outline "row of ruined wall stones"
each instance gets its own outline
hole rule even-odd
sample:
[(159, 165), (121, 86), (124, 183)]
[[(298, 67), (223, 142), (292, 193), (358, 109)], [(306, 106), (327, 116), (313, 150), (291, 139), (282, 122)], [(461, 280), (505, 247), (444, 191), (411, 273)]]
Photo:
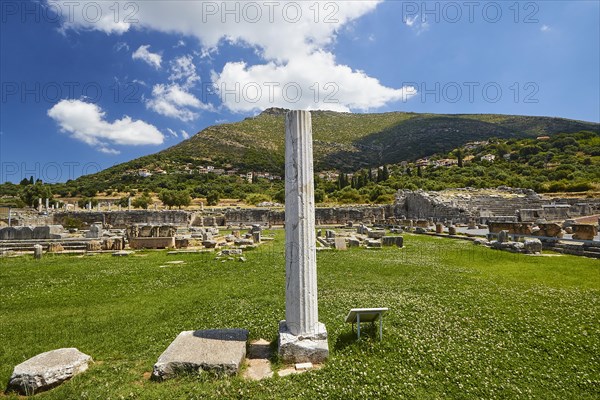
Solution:
[(543, 223), (507, 222), (488, 222), (489, 233), (499, 233), (506, 230), (509, 234), (525, 235), (529, 235), (549, 237), (562, 238), (565, 233), (573, 233), (572, 238), (578, 240), (593, 240), (598, 233), (598, 227), (591, 224), (572, 224), (565, 226), (555, 223)]
[[(53, 223), (65, 225), (69, 218), (74, 218), (89, 226), (97, 222), (101, 222), (106, 226), (121, 229), (126, 229), (131, 226), (145, 224), (155, 226), (167, 225), (178, 226), (221, 226), (259, 223), (266, 225), (282, 225), (285, 221), (285, 211), (278, 209), (269, 209), (254, 208), (250, 209), (227, 209), (220, 211), (213, 211), (195, 212), (175, 210), (171, 211), (126, 211), (104, 212), (67, 212), (55, 213)], [(315, 209), (315, 217), (317, 224), (344, 224), (348, 221), (354, 221), (369, 222), (383, 220), (394, 215), (394, 206), (377, 206), (373, 207), (365, 206), (363, 207), (321, 208)]]

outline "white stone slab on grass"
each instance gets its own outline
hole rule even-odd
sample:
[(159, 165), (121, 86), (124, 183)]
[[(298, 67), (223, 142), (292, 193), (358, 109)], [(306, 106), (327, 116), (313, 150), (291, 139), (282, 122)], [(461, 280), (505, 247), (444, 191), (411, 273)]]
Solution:
[(8, 392), (13, 391), (23, 395), (30, 395), (56, 387), (65, 381), (87, 370), (92, 358), (75, 348), (63, 348), (42, 353), (25, 361), (15, 367), (11, 376), (7, 389)]
[(231, 375), (237, 374), (246, 355), (246, 342), (248, 338), (248, 331), (243, 329), (215, 329), (211, 330), (183, 331), (177, 337), (161, 355), (154, 366), (152, 376), (153, 380), (162, 380), (172, 378), (180, 374), (197, 373), (203, 370), (211, 371), (222, 374)]

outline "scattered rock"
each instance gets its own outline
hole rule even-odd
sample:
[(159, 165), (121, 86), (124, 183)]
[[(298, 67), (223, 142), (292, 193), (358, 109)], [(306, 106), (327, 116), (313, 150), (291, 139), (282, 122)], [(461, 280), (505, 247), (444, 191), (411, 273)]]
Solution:
[(88, 363), (92, 361), (91, 357), (81, 352), (75, 348), (64, 348), (42, 353), (16, 366), (14, 369), (6, 391), (14, 391), (24, 395), (32, 395), (41, 391), (48, 390), (81, 373), (88, 369)]
[(246, 354), (246, 343), (248, 336), (248, 331), (243, 329), (216, 329), (212, 330), (183, 331), (177, 337), (161, 355), (153, 368), (152, 379), (157, 380), (169, 379), (179, 374), (192, 373), (207, 370), (230, 375), (236, 375)]

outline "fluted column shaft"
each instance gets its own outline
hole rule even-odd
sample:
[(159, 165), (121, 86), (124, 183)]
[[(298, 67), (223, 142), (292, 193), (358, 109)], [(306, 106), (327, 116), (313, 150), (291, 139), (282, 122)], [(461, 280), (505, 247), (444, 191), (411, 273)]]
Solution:
[(311, 114), (307, 111), (291, 111), (286, 114), (285, 175), (285, 190), (286, 194), (285, 209), (286, 244), (286, 323), (290, 332), (295, 335), (304, 335), (316, 333), (318, 326), (318, 318), (315, 221), (312, 134)]

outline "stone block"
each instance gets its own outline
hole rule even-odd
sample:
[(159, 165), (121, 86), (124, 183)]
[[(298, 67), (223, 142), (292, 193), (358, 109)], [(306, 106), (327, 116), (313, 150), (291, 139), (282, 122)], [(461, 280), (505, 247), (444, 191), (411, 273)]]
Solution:
[(157, 238), (147, 237), (138, 237), (130, 240), (129, 244), (130, 248), (135, 249), (154, 249), (175, 248), (175, 237), (161, 237)]
[(280, 321), (279, 328), (279, 337), (278, 341), (279, 353), (284, 362), (293, 363), (302, 363), (309, 362), (318, 364), (323, 362), (328, 358), (329, 354), (326, 326), (319, 322), (316, 333), (309, 335), (297, 336), (292, 334), (289, 330), (285, 321)]
[(183, 238), (176, 238), (175, 241), (175, 247), (178, 249), (185, 248), (189, 247), (189, 239)]
[(396, 243), (396, 238), (394, 237), (389, 237), (387, 236), (382, 238), (382, 245), (385, 246), (394, 246)]
[(360, 240), (354, 237), (352, 237), (348, 239), (348, 247), (360, 247)]
[(509, 231), (505, 230), (503, 230), (498, 233), (498, 242), (500, 243), (504, 243), (510, 241)]
[(14, 240), (16, 235), (16, 229), (13, 227), (6, 227), (1, 229), (0, 230), (0, 240)]
[(385, 236), (386, 232), (385, 230), (372, 230), (368, 232), (368, 237), (372, 239), (379, 239)]
[(50, 389), (79, 374), (87, 370), (89, 362), (93, 361), (91, 357), (81, 352), (75, 348), (65, 348), (42, 353), (16, 366), (13, 371), (8, 386), (7, 391), (14, 391), (23, 395), (32, 395), (39, 392)]
[(33, 231), (30, 227), (26, 226), (22, 226), (24, 227), (16, 227), (15, 230), (15, 240), (29, 240), (33, 239)]
[(587, 224), (575, 224), (571, 226), (573, 233), (573, 239), (580, 240), (593, 240), (598, 233), (598, 229), (595, 225)]
[(346, 242), (345, 238), (341, 237), (335, 237), (334, 240), (334, 248), (338, 250), (347, 250)]
[(157, 380), (163, 380), (171, 378), (179, 374), (197, 373), (203, 370), (229, 375), (234, 375), (238, 373), (246, 354), (246, 343), (248, 336), (248, 331), (243, 329), (214, 329), (210, 330), (183, 331), (177, 337), (160, 356), (153, 368), (152, 379)]
[(64, 248), (62, 244), (60, 243), (49, 243), (48, 246), (48, 253), (56, 253), (64, 251)]
[(91, 241), (86, 243), (86, 251), (98, 251), (102, 250), (102, 243), (98, 241)]
[(537, 254), (542, 252), (542, 242), (538, 239), (526, 239), (524, 243), (524, 251), (529, 254)]
[(364, 242), (366, 243), (367, 247), (374, 248), (381, 248), (382, 246), (382, 245), (381, 241), (372, 239), (369, 239)]

